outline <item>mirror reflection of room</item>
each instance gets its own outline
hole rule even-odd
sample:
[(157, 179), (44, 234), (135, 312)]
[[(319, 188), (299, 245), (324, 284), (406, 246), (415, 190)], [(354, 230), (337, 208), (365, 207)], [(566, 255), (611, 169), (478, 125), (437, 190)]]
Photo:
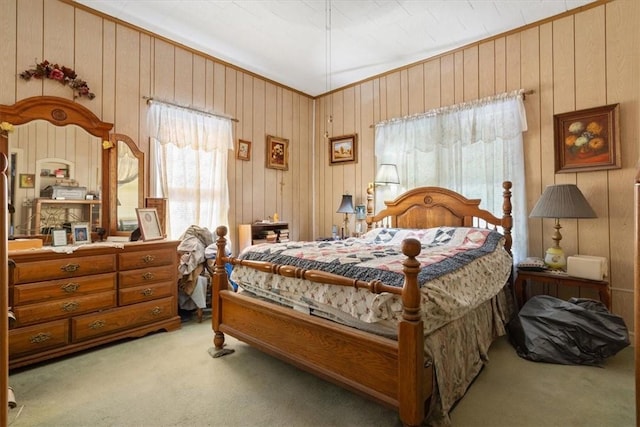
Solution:
[(136, 210), (139, 206), (139, 160), (134, 154), (124, 140), (118, 140), (117, 145), (118, 160), (117, 165), (117, 227), (118, 231), (132, 231), (136, 229), (138, 225)]
[(93, 227), (99, 227), (101, 223), (100, 213), (101, 171), (101, 160), (102, 150), (99, 138), (91, 135), (77, 125), (56, 126), (44, 120), (36, 120), (25, 124), (14, 126), (14, 131), (9, 134), (9, 150), (10, 154), (9, 175), (9, 202), (14, 209), (9, 218), (9, 236), (23, 236), (49, 234), (51, 230), (63, 228), (67, 224), (74, 222), (88, 222)]

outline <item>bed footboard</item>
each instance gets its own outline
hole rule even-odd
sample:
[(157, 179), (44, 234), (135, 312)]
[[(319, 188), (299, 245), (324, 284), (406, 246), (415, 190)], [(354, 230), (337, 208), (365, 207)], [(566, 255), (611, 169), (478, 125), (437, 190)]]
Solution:
[[(364, 282), (323, 272), (256, 261), (247, 262), (231, 257), (217, 256), (213, 276), (212, 301), (212, 326), (214, 333), (214, 344), (217, 349), (224, 347), (224, 333), (228, 334), (261, 350), (321, 377), (398, 410), (400, 418), (405, 425), (421, 425), (426, 413), (425, 409), (433, 387), (433, 367), (424, 352), (423, 324), (420, 311), (420, 295), (417, 278), (419, 263), (415, 258), (420, 252), (420, 243), (414, 239), (408, 239), (403, 243), (405, 284), (402, 288), (388, 287), (378, 281)], [(373, 292), (390, 292), (402, 294), (403, 317), (399, 324), (397, 341), (375, 335), (239, 294), (230, 290), (229, 281), (224, 266), (226, 262), (250, 266), (265, 271), (313, 281), (366, 288)], [(225, 254), (227, 227), (217, 227), (217, 254)]]

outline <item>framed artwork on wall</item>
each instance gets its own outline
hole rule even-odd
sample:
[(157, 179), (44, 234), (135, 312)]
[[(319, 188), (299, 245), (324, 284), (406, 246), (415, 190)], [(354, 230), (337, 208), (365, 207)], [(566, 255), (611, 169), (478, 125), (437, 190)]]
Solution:
[(250, 141), (242, 140), (238, 140), (236, 155), (236, 159), (248, 161), (250, 160), (251, 150), (251, 143)]
[(612, 169), (620, 168), (621, 164), (618, 117), (619, 113), (619, 104), (614, 104), (554, 115), (555, 173), (563, 173)]
[(19, 178), (20, 188), (34, 188), (35, 186), (35, 174), (19, 174)]
[(337, 165), (347, 163), (353, 163), (357, 162), (357, 137), (356, 133), (351, 135), (347, 135), (329, 138), (329, 151), (330, 165)]
[(283, 170), (288, 170), (288, 148), (289, 140), (269, 135), (267, 137), (266, 168), (269, 168)]

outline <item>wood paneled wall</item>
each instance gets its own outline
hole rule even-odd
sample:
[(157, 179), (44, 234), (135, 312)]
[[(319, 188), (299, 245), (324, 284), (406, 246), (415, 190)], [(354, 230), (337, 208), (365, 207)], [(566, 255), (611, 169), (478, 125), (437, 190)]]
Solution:
[[(408, 66), (320, 97), (316, 109), (316, 145), (314, 159), (317, 175), (315, 190), (317, 203), (314, 235), (330, 234), (331, 224), (341, 224), (342, 218), (336, 211), (342, 193), (352, 193), (356, 202), (364, 202), (366, 184), (374, 179), (374, 130), (371, 125), (382, 120), (423, 112), (433, 108), (451, 105), (521, 88), (534, 91), (525, 101), (529, 129), (524, 135), (527, 196), (527, 211), (531, 210), (546, 185), (573, 182), (581, 189), (598, 215), (598, 219), (580, 220), (562, 220), (562, 245), (568, 255), (577, 253), (604, 256), (610, 260), (610, 278), (613, 290), (613, 311), (624, 317), (629, 328), (633, 328), (633, 249), (634, 245), (633, 190), (635, 167), (638, 157), (640, 87), (638, 81), (640, 38), (637, 28), (640, 12), (640, 2), (617, 0), (598, 3), (570, 14), (545, 21)], [(620, 102), (622, 169), (605, 171), (554, 174), (553, 115), (559, 113)], [(333, 136), (358, 133), (360, 151), (358, 163), (329, 167), (327, 142), (323, 137), (326, 129)], [(530, 255), (541, 256), (552, 243), (553, 220), (529, 219)], [(583, 296), (598, 298), (584, 291)], [(327, 122), (328, 115), (333, 117), (332, 123)]]
[[(27, 0), (6, 0), (0, 15), (0, 33), (4, 50), (0, 60), (0, 104), (10, 104), (29, 96), (48, 95), (72, 98), (72, 90), (53, 81), (24, 81), (18, 78), (19, 73), (44, 59), (74, 68), (97, 96), (94, 100), (76, 99), (105, 121), (114, 123), (114, 132), (123, 133), (133, 138), (144, 153), (148, 167), (150, 145), (146, 121), (147, 106), (143, 95), (237, 118), (234, 130), (234, 138), (252, 141), (251, 161), (236, 160), (233, 152), (229, 152), (229, 178), (231, 206), (229, 216), (232, 239), (237, 242), (237, 225), (268, 217), (278, 212), (281, 219), (291, 223), (292, 238), (310, 239), (312, 227), (312, 180), (313, 98), (129, 25), (95, 13), (69, 1)], [(265, 168), (266, 134), (290, 139), (289, 170), (285, 172)], [(147, 195), (151, 191), (146, 177)]]
[[(606, 256), (610, 261), (614, 312), (623, 315), (631, 327), (633, 307), (633, 182), (638, 155), (639, 37), (636, 27), (640, 15), (638, 2), (623, 0), (601, 2), (572, 13), (496, 37), (373, 78), (333, 92), (314, 101), (311, 97), (154, 35), (90, 11), (69, 1), (7, 0), (0, 16), (0, 35), (5, 42), (0, 60), (0, 103), (9, 104), (29, 96), (48, 95), (71, 97), (70, 89), (50, 81), (21, 81), (16, 75), (43, 58), (73, 67), (97, 95), (95, 100), (78, 99), (102, 119), (114, 123), (114, 131), (130, 135), (149, 158), (145, 95), (236, 117), (235, 138), (253, 141), (251, 162), (236, 160), (232, 152), (229, 156), (229, 182), (231, 193), (230, 226), (235, 238), (238, 224), (279, 213), (281, 219), (289, 221), (293, 239), (309, 239), (330, 234), (332, 224), (341, 224), (342, 216), (336, 212), (342, 193), (353, 193), (355, 203), (365, 203), (365, 188), (375, 175), (373, 124), (381, 120), (417, 113), (519, 88), (535, 91), (525, 99), (529, 128), (525, 135), (525, 152), (528, 210), (532, 207), (546, 185), (556, 183), (577, 183), (598, 214), (597, 220), (562, 220), (563, 246), (568, 254), (581, 253)], [(612, 103), (620, 103), (622, 170), (553, 174), (553, 114)], [(330, 167), (325, 130), (332, 136), (357, 133), (359, 138), (358, 163)], [(268, 134), (290, 139), (290, 169), (285, 172), (265, 168), (265, 139)], [(552, 221), (530, 220), (530, 255), (541, 255), (551, 243)]]

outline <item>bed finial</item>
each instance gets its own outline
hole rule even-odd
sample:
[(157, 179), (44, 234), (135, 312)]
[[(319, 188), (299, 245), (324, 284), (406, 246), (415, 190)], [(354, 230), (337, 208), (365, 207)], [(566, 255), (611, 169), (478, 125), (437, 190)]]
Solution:
[(403, 262), (405, 277), (405, 282), (402, 293), (402, 297), (404, 309), (403, 316), (404, 320), (415, 321), (420, 320), (420, 294), (417, 276), (420, 271), (420, 262), (415, 259), (421, 253), (421, 245), (420, 241), (414, 238), (407, 238), (402, 243), (402, 252), (407, 257)]
[(226, 226), (218, 226), (216, 229), (217, 238), (216, 243), (217, 251), (215, 261), (215, 265), (212, 277), (212, 284), (213, 288), (211, 297), (212, 317), (212, 328), (214, 332), (214, 337), (213, 342), (216, 350), (220, 350), (223, 348), (225, 339), (224, 334), (220, 331), (220, 327), (222, 316), (220, 311), (221, 303), (219, 300), (220, 291), (228, 289), (228, 279), (225, 267), (225, 250), (227, 241), (225, 236), (228, 230)]
[(511, 232), (513, 225), (512, 210), (511, 195), (512, 181), (504, 181), (502, 186), (504, 190), (503, 193), (503, 216), (502, 221), (503, 233), (506, 240), (505, 244), (505, 248), (511, 254), (512, 241), (512, 237)]

